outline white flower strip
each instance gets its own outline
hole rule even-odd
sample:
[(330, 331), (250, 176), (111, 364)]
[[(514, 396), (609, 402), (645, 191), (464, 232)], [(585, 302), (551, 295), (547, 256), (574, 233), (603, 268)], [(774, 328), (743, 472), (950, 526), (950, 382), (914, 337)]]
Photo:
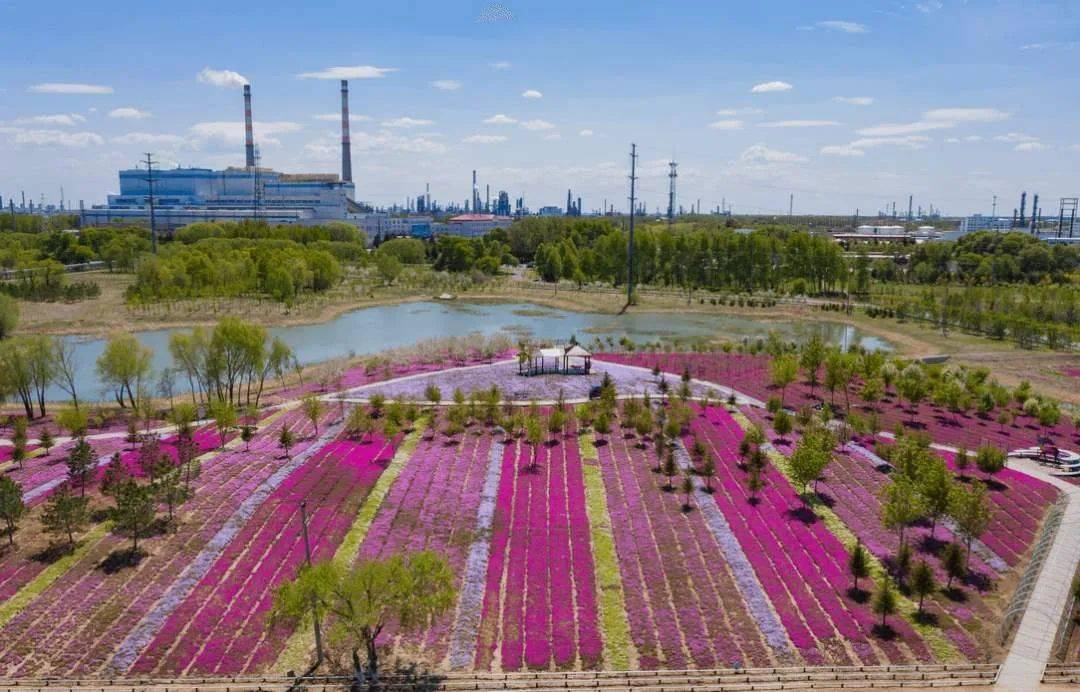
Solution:
[(307, 448), (293, 457), (251, 493), (201, 551), (119, 646), (109, 666), (110, 674), (125, 674), (164, 625), (168, 618), (183, 602), (207, 573), (227, 546), (239, 533), (261, 505), (286, 479), (292, 472), (302, 466), (339, 433), (342, 424), (326, 427), (321, 436)]
[[(971, 546), (972, 552), (980, 558), (986, 564), (999, 573), (1003, 573), (1009, 570), (1008, 564), (991, 549), (978, 539), (973, 539)], [(883, 466), (891, 469), (891, 464), (873, 452), (859, 445), (848, 442), (847, 447), (848, 451), (855, 452), (854, 456), (858, 456), (874, 464), (875, 468), (879, 469)], [(954, 521), (948, 517), (944, 517), (938, 522), (956, 536), (960, 535), (958, 528)]]
[[(737, 586), (749, 611), (758, 625), (769, 647), (777, 654), (783, 656), (790, 654), (789, 640), (785, 628), (772, 608), (769, 600), (755, 574), (752, 566), (713, 497), (699, 486), (695, 491), (698, 508), (701, 512), (707, 526), (714, 537), (731, 569)], [(683, 471), (694, 468), (682, 439), (676, 441), (674, 456), (678, 467)]]
[(847, 442), (846, 447), (847, 451), (854, 453), (855, 456), (858, 456), (872, 463), (876, 469), (888, 468), (892, 468), (891, 464), (871, 450), (864, 447), (853, 442)]
[(451, 669), (462, 669), (471, 666), (475, 658), (478, 634), (485, 590), (493, 521), (501, 477), (504, 448), (502, 442), (493, 442), (489, 453), (488, 466), (477, 514), (475, 537), (468, 554), (458, 608), (450, 639), (449, 658)]
[[(69, 480), (66, 475), (51, 480), (43, 484), (25, 492), (23, 495), (23, 503), (30, 504), (38, 498), (51, 492)], [(100, 457), (94, 465), (95, 469), (106, 466), (112, 460), (112, 454)]]

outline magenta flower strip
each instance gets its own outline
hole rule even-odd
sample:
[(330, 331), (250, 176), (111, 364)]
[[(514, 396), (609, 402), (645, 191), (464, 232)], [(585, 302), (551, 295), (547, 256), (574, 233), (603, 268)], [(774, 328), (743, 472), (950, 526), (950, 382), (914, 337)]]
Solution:
[(492, 531), (499, 486), (502, 476), (503, 445), (495, 444), (490, 447), (480, 504), (477, 511), (475, 537), (469, 550), (455, 622), (450, 639), (449, 663), (452, 669), (464, 669), (471, 665), (476, 656), (477, 640), (491, 545)]
[[(705, 522), (720, 548), (733, 573), (736, 583), (749, 611), (758, 624), (767, 643), (776, 655), (781, 657), (790, 653), (788, 634), (772, 609), (747, 557), (716, 503), (700, 484), (695, 491), (696, 505), (702, 513)], [(684, 443), (681, 439), (676, 443), (675, 454), (676, 464), (684, 471), (691, 469), (693, 465)]]
[(110, 665), (111, 670), (122, 674), (132, 666), (138, 656), (151, 641), (171, 614), (184, 600), (207, 573), (220, 555), (270, 494), (294, 471), (302, 466), (322, 447), (339, 434), (341, 427), (340, 423), (325, 428), (316, 442), (294, 456), (254, 490), (197, 556), (172, 584), (154, 608), (149, 611), (118, 647)]

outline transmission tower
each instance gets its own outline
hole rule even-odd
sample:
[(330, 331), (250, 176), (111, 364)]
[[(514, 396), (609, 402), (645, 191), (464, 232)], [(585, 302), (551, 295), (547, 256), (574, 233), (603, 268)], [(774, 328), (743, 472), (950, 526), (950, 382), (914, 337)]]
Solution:
[(667, 218), (669, 227), (673, 224), (675, 215), (677, 167), (677, 162), (671, 161), (669, 164), (670, 169), (669, 176), (669, 196), (667, 212)]
[(155, 221), (154, 178), (154, 171), (153, 167), (157, 162), (153, 160), (152, 153), (146, 151), (144, 162), (146, 166), (147, 175), (144, 179), (148, 185), (149, 222), (152, 247), (152, 252), (156, 254), (157, 250), (157, 237)]
[(1058, 237), (1065, 237), (1065, 230), (1066, 224), (1068, 229), (1068, 237), (1072, 238), (1080, 198), (1073, 197), (1071, 198), (1061, 198), (1060, 205), (1057, 233)]
[(631, 143), (631, 170), (629, 178), (630, 182), (630, 209), (628, 251), (627, 288), (627, 306), (631, 305), (633, 301), (634, 285), (634, 252), (635, 248), (634, 237), (634, 228), (636, 204), (635, 184), (636, 182), (636, 144)]

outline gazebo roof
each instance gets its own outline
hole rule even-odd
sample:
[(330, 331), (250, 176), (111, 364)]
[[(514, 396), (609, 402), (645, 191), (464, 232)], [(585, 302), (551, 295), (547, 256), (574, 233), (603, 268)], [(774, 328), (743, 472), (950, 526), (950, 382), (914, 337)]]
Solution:
[(564, 355), (572, 357), (587, 357), (591, 356), (590, 352), (585, 349), (578, 344), (573, 344), (565, 348)]

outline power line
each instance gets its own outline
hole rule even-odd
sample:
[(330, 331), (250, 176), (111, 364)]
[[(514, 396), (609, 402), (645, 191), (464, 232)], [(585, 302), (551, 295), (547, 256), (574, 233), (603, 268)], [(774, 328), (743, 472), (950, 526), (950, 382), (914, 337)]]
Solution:
[(147, 182), (148, 186), (149, 219), (152, 247), (152, 252), (156, 254), (157, 250), (157, 237), (155, 219), (154, 186), (153, 167), (157, 162), (153, 160), (152, 153), (146, 152), (144, 162), (147, 168), (147, 177), (143, 179)]

